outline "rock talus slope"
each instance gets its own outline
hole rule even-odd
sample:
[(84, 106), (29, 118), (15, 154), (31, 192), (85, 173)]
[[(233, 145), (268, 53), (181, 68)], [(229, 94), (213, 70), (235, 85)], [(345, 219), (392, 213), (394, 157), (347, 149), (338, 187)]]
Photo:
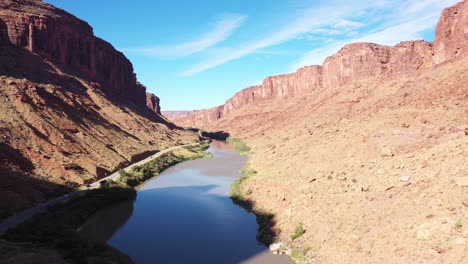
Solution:
[(121, 52), (114, 49), (112, 45), (94, 36), (92, 28), (85, 22), (61, 10), (41, 1), (23, 0), (1, 0), (0, 5), (0, 181), (0, 218), (68, 191), (72, 188), (104, 176), (124, 165), (167, 147), (195, 140), (195, 135), (179, 129), (160, 115), (159, 99), (155, 95), (146, 93), (146, 87), (137, 82), (132, 65)]
[[(276, 239), (287, 243), (312, 260), (323, 263), (468, 263), (468, 49), (467, 0), (444, 10), (437, 26), (434, 43), (419, 41), (404, 42), (392, 47), (363, 43), (350, 44), (325, 60), (323, 66), (312, 66), (318, 70), (299, 77), (299, 72), (276, 77), (284, 79), (275, 87), (267, 89), (266, 81), (260, 86), (248, 88), (234, 95), (225, 105), (207, 110), (195, 111), (189, 116), (175, 121), (186, 126), (201, 126), (205, 129), (215, 131), (221, 130), (246, 140), (253, 149), (249, 166), (259, 173), (242, 182), (243, 197), (260, 209), (274, 213)], [(299, 225), (307, 231), (295, 240), (290, 239)], [(276, 91), (293, 91), (298, 84), (302, 94), (271, 92)], [(277, 96), (254, 97), (256, 90)]]

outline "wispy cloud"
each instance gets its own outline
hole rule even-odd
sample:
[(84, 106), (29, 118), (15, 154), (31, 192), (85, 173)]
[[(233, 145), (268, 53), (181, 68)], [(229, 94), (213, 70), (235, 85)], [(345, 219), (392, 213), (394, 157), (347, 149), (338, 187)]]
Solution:
[[(268, 35), (260, 38), (252, 42), (244, 44), (239, 48), (234, 49), (230, 52), (220, 55), (211, 57), (191, 67), (180, 74), (182, 76), (191, 76), (197, 74), (225, 63), (253, 53), (258, 50), (283, 43), (287, 41), (301, 37), (305, 34), (312, 32), (326, 25), (335, 25), (339, 21), (347, 21), (340, 18), (349, 16), (361, 8), (365, 8), (364, 4), (368, 1), (358, 0), (352, 5), (344, 5), (340, 8), (336, 8), (336, 3), (341, 1), (333, 0), (326, 5), (314, 6), (305, 10), (301, 13), (297, 15), (295, 19), (279, 30)], [(376, 0), (367, 6), (373, 6), (380, 3), (385, 0)], [(345, 24), (339, 26), (357, 26), (353, 23)]]
[(290, 66), (290, 72), (306, 65), (322, 64), (325, 58), (337, 52), (343, 46), (350, 43), (359, 42), (370, 42), (385, 45), (394, 45), (404, 40), (414, 40), (423, 38), (422, 32), (434, 28), (440, 16), (441, 10), (445, 7), (458, 2), (458, 0), (449, 0), (445, 1), (431, 0), (425, 0), (421, 1), (401, 1), (399, 7), (394, 7), (392, 11), (387, 16), (387, 21), (393, 21), (393, 23), (387, 23), (382, 26), (376, 32), (365, 32), (358, 37), (354, 36), (334, 41), (330, 44), (313, 49), (301, 57)]
[(264, 35), (260, 35), (257, 39), (229, 49), (203, 60), (182, 72), (180, 76), (191, 76), (259, 51), (263, 49), (297, 39), (309, 40), (316, 48), (303, 55), (292, 64), (296, 69), (305, 65), (316, 64), (321, 64), (326, 56), (331, 55), (344, 45), (348, 43), (362, 41), (374, 42), (380, 44), (393, 45), (400, 41), (421, 38), (424, 31), (434, 27), (442, 8), (457, 2), (459, 0), (422, 0), (418, 1), (408, 0), (397, 1), (393, 0), (355, 0), (352, 4), (348, 1), (338, 0), (331, 0), (310, 6), (297, 14), (294, 19), (278, 30)]
[(126, 49), (126, 51), (136, 52), (141, 54), (163, 58), (176, 58), (185, 57), (203, 51), (220, 43), (229, 38), (235, 31), (238, 28), (243, 24), (246, 19), (246, 16), (230, 14), (231, 15), (225, 15), (216, 25), (213, 29), (194, 40), (182, 43), (171, 45), (142, 48)]
[(429, 16), (424, 18), (414, 20), (383, 29), (383, 30), (357, 38), (335, 41), (331, 44), (314, 49), (304, 55), (292, 64), (289, 70), (293, 71), (301, 67), (308, 65), (321, 65), (327, 56), (329, 56), (337, 52), (346, 44), (358, 42), (369, 42), (384, 45), (394, 45), (404, 40), (411, 40), (422, 39), (421, 32), (431, 27), (434, 17)]

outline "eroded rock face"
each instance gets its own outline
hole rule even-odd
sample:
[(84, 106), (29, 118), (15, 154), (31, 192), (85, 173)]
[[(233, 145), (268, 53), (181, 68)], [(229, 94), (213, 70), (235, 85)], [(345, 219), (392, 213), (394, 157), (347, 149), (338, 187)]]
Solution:
[(432, 55), (431, 57), (432, 44), (428, 42), (424, 41), (406, 41), (398, 44), (391, 49), (391, 55), (388, 66), (387, 71), (387, 75), (390, 77), (397, 77), (403, 75), (411, 75), (416, 73), (420, 70), (426, 69), (432, 67)]
[(338, 53), (327, 58), (323, 65), (323, 85), (326, 87), (338, 87), (349, 83), (359, 79), (376, 76), (383, 74), (387, 69), (390, 58), (391, 47), (381, 46), (376, 44), (366, 43), (354, 43), (344, 46)]
[(245, 105), (264, 100), (272, 100), (278, 98), (293, 97), (308, 94), (317, 89), (322, 88), (322, 70), (321, 66), (307, 66), (300, 69), (295, 73), (273, 76), (266, 78), (261, 85), (252, 86), (237, 93), (224, 104), (222, 113), (227, 114)]
[(155, 95), (151, 93), (146, 93), (146, 103), (147, 107), (157, 114), (161, 114), (160, 104), (160, 99)]
[(249, 87), (237, 93), (222, 106), (208, 109), (195, 111), (188, 117), (182, 117), (176, 122), (191, 126), (202, 127), (246, 105), (265, 100), (274, 100), (280, 98), (303, 96), (314, 92), (319, 89), (336, 89), (347, 84), (367, 78), (378, 77), (386, 78), (399, 76), (417, 74), (420, 70), (432, 67), (432, 60), (431, 56), (432, 48), (431, 43), (423, 41), (407, 41), (393, 47), (367, 43), (356, 43), (345, 46), (337, 53), (327, 58), (322, 66), (315, 65), (304, 67), (294, 73), (269, 77), (265, 79), (261, 85)]
[(267, 77), (261, 85), (249, 87), (237, 93), (222, 106), (208, 109), (195, 111), (189, 116), (174, 120), (180, 124), (191, 126), (202, 127), (246, 105), (265, 100), (273, 100), (278, 98), (293, 97), (309, 94), (318, 89), (334, 89), (338, 90), (344, 85), (369, 78), (380, 78), (385, 79), (418, 74), (438, 64), (466, 55), (468, 51), (468, 1), (464, 1), (444, 10), (437, 27), (435, 40), (434, 44), (424, 41), (406, 41), (393, 46), (386, 46), (370, 43), (355, 43), (347, 45), (335, 54), (326, 58), (322, 66), (309, 66), (299, 69), (296, 73)]
[(217, 106), (212, 108), (200, 110), (196, 110), (194, 111), (188, 116), (184, 118), (187, 122), (182, 125), (197, 127), (204, 127), (210, 123), (215, 121), (224, 116), (224, 105), (220, 105), (222, 106)]
[(328, 88), (335, 87), (339, 87), (362, 79), (374, 77), (391, 77), (415, 74), (420, 68), (427, 68), (432, 65), (431, 56), (431, 43), (423, 41), (409, 41), (402, 42), (393, 47), (380, 45), (369, 43), (355, 43), (348, 45), (343, 48), (336, 54), (327, 58), (323, 65), (323, 86)]
[(434, 64), (439, 64), (465, 55), (468, 51), (468, 2), (466, 0), (444, 10), (436, 28), (436, 37), (434, 41), (433, 54), (433, 60)]
[(59, 9), (40, 1), (26, 0), (0, 0), (0, 212), (0, 220), (12, 213), (45, 201), (79, 186), (99, 179), (134, 161), (171, 146), (191, 142), (199, 137), (193, 133), (179, 129), (159, 116), (159, 99), (153, 94), (146, 94), (146, 87), (136, 81), (131, 63), (108, 43), (94, 36), (92, 28), (85, 22)]
[(41, 1), (21, 0), (1, 0), (0, 5), (0, 31), (4, 33), (0, 35), (0, 43), (5, 36), (14, 45), (22, 47), (47, 59), (86, 76), (93, 81), (101, 84), (101, 89), (110, 96), (133, 101), (139, 105), (145, 105), (145, 92), (144, 87), (137, 84), (132, 65), (124, 55), (107, 42), (94, 36), (92, 28), (85, 22), (60, 9), (54, 7)]

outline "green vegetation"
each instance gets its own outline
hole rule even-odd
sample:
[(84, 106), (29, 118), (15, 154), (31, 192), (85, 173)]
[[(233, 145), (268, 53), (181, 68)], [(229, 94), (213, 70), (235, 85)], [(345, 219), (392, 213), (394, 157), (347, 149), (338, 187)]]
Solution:
[(458, 219), (455, 224), (455, 229), (456, 231), (460, 231), (461, 230), (463, 226), (462, 221), (462, 219)]
[(291, 252), (290, 256), (294, 261), (296, 263), (309, 263), (303, 252), (297, 249), (292, 249)]
[(306, 231), (302, 226), (303, 225), (300, 225), (296, 227), (293, 235), (291, 235), (291, 239), (294, 240), (298, 238), (303, 235)]
[[(86, 220), (90, 216), (100, 210), (110, 205), (127, 200), (135, 199), (136, 195), (136, 190), (129, 188), (113, 187), (89, 190), (82, 195), (72, 198), (70, 201), (52, 206), (45, 212), (37, 215), (19, 225), (17, 228), (7, 231), (1, 238), (11, 244), (17, 246), (17, 248), (11, 247), (6, 248), (4, 254), (21, 254), (21, 247), (25, 250), (33, 248), (49, 248), (59, 252), (62, 258), (72, 263), (87, 263), (91, 260), (96, 263), (129, 263), (125, 259), (121, 259), (122, 255), (106, 245), (93, 243), (81, 239), (76, 231)], [(9, 252), (9, 248), (16, 251), (14, 252)]]
[(171, 152), (166, 153), (155, 159), (145, 164), (138, 166), (133, 167), (130, 171), (119, 170), (119, 176), (117, 181), (125, 186), (135, 187), (141, 184), (147, 180), (153, 177), (157, 176), (162, 172), (168, 168), (174, 165), (187, 160), (192, 160), (202, 158), (208, 158), (213, 155), (204, 151), (210, 146), (207, 142), (203, 142), (203, 143), (196, 145), (186, 147), (182, 149), (175, 150)]
[(247, 190), (245, 194), (242, 189), (242, 185), (247, 179), (256, 175), (258, 172), (248, 167), (242, 170), (243, 175), (244, 176), (236, 180), (231, 184), (230, 195), (231, 200), (248, 211), (256, 215), (256, 221), (258, 225), (257, 238), (258, 241), (266, 245), (269, 245), (275, 241), (276, 233), (273, 227), (275, 224), (274, 218), (274, 214), (267, 211), (256, 208), (253, 201), (245, 197), (252, 194), (253, 192), (251, 189)]
[(99, 182), (100, 184), (100, 188), (108, 188), (117, 187), (121, 187), (120, 184), (112, 180), (103, 180)]
[(257, 174), (257, 171), (254, 170), (247, 167), (242, 170), (243, 177), (240, 178), (236, 180), (231, 184), (230, 195), (231, 199), (240, 201), (245, 199), (244, 196), (243, 192), (242, 187), (243, 182), (249, 178)]
[(68, 263), (132, 263), (131, 259), (112, 247), (99, 243), (87, 241), (81, 238), (77, 232), (80, 226), (84, 224), (87, 219), (95, 213), (113, 204), (137, 198), (135, 189), (131, 188), (160, 173), (169, 167), (186, 160), (211, 157), (210, 153), (204, 152), (209, 146), (209, 142), (205, 141), (197, 145), (190, 146), (167, 153), (143, 165), (134, 167), (130, 171), (120, 170), (118, 181), (104, 180), (100, 182), (100, 188), (89, 190), (77, 195), (68, 202), (57, 204), (48, 208), (46, 212), (39, 214), (24, 222), (14, 229), (7, 231), (0, 239), (0, 263), (4, 257), (8, 258), (20, 256), (24, 253), (37, 251), (50, 252), (55, 252)]
[(249, 153), (251, 149), (245, 142), (240, 139), (232, 138), (227, 138), (227, 142), (235, 145), (235, 149), (239, 154), (243, 156), (247, 156)]

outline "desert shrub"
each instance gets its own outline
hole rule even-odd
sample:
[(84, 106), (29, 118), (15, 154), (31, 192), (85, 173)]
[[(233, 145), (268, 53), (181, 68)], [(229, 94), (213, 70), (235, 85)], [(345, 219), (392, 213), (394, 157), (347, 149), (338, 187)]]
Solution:
[(236, 152), (240, 154), (240, 155), (247, 156), (251, 149), (245, 142), (240, 139), (232, 138), (228, 138), (226, 141), (229, 143), (234, 144)]
[(298, 227), (297, 225), (294, 232), (291, 236), (291, 239), (294, 240), (298, 238), (303, 235), (306, 231), (303, 227), (302, 225), (298, 225)]

